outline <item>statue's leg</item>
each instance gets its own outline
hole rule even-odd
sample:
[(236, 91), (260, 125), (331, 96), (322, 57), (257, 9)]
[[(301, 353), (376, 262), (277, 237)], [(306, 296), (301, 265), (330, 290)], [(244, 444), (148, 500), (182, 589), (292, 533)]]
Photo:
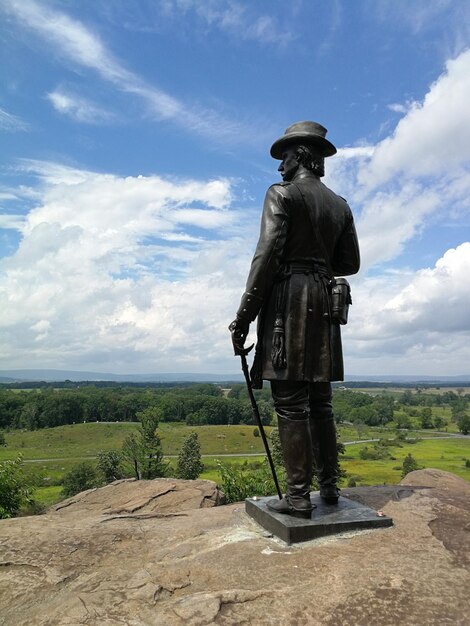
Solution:
[(308, 402), (308, 383), (288, 381), (272, 381), (271, 386), (273, 399), (278, 418), (279, 434), (287, 476), (287, 494), (281, 501), (270, 501), (268, 505), (271, 509), (281, 513), (300, 514), (306, 517), (310, 516), (312, 508), (310, 493), (313, 465), (313, 457), (310, 430)]
[(310, 416), (311, 435), (312, 441), (314, 462), (316, 469), (320, 490), (320, 495), (329, 505), (338, 503), (339, 491), (337, 487), (338, 473), (338, 458), (336, 432), (336, 427), (332, 407), (332, 394), (331, 383), (310, 383), (309, 388)]

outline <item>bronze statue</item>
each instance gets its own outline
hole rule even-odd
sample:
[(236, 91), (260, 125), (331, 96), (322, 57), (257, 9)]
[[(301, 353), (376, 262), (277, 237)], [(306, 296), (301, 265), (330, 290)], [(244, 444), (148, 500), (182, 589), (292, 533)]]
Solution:
[(337, 484), (338, 465), (335, 421), (333, 416), (331, 381), (343, 380), (343, 364), (340, 324), (345, 322), (344, 299), (349, 300), (348, 284), (345, 279), (335, 280), (335, 276), (351, 275), (358, 272), (360, 263), (358, 242), (352, 214), (347, 202), (324, 185), (320, 179), (324, 174), (324, 158), (336, 154), (336, 148), (326, 138), (326, 129), (318, 123), (306, 121), (293, 124), (271, 147), (271, 156), (282, 161), (278, 169), (284, 181), (268, 188), (264, 204), (259, 239), (240, 306), (230, 328), (235, 349), (243, 349), (250, 323), (258, 317), (256, 354), (251, 372), (252, 388), (261, 388), (263, 379), (270, 381), (287, 475), (287, 494), (281, 499), (267, 504), (275, 512), (311, 517), (310, 489), (314, 463), (320, 487), (320, 495), (327, 504), (337, 504), (339, 495)]

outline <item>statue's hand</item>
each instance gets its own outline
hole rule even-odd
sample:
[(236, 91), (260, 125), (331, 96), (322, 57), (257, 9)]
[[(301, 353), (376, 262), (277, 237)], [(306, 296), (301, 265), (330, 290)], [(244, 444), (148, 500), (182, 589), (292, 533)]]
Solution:
[(244, 350), (244, 345), (249, 331), (249, 327), (250, 323), (246, 320), (237, 316), (237, 317), (228, 327), (231, 333), (232, 342), (234, 350), (234, 355), (240, 355)]

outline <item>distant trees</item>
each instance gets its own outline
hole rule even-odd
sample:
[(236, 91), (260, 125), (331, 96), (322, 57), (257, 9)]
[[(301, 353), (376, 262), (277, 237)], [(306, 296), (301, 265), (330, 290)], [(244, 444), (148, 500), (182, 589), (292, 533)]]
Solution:
[(430, 429), (434, 426), (432, 418), (432, 409), (429, 407), (423, 407), (420, 412), (420, 425), (422, 429)]
[[(159, 409), (161, 422), (184, 422), (190, 425), (215, 424), (252, 424), (253, 420), (250, 403), (245, 393), (240, 390), (232, 397), (224, 397), (220, 388), (212, 384), (195, 385), (166, 388), (142, 388), (134, 389), (114, 387), (104, 388), (87, 385), (79, 388), (43, 389), (17, 393), (0, 389), (0, 428), (12, 427), (33, 430), (40, 428), (83, 422), (96, 421), (104, 422), (139, 421), (138, 414), (148, 409)], [(264, 391), (259, 397), (260, 412), (264, 423), (270, 424), (273, 413), (272, 401)]]
[(467, 413), (463, 413), (459, 416), (457, 424), (458, 423), (459, 430), (462, 434), (467, 435), (470, 433), (470, 417)]
[(383, 425), (389, 422), (393, 419), (394, 409), (394, 401), (392, 395), (382, 395), (372, 396), (368, 394), (345, 390), (347, 391), (335, 391), (333, 398), (333, 404), (335, 416), (338, 422), (346, 421), (365, 424), (369, 426), (378, 426)]
[[(255, 424), (245, 385), (237, 384), (226, 390), (212, 384), (189, 384), (177, 386), (121, 386), (114, 384), (107, 386), (103, 383), (77, 385), (69, 381), (56, 390), (50, 385), (19, 393), (0, 385), (0, 428), (25, 428), (29, 430), (87, 421), (139, 421), (138, 415), (148, 409), (159, 409), (159, 420), (163, 422), (182, 422), (192, 426), (205, 425)], [(432, 406), (450, 406), (454, 421), (458, 422), (459, 416), (467, 411), (470, 394), (447, 391), (439, 394), (426, 392), (420, 388), (418, 393), (409, 389), (399, 395), (386, 392), (375, 395), (358, 391), (335, 389), (333, 398), (334, 410), (337, 421), (346, 421), (369, 426), (382, 426), (395, 419), (398, 428), (407, 428), (408, 417), (418, 418), (414, 422), (424, 428), (442, 427), (442, 418), (428, 417)], [(269, 387), (255, 392), (263, 424), (272, 424), (274, 411)]]
[(396, 416), (395, 419), (396, 428), (399, 429), (409, 429), (412, 427), (412, 423), (409, 415), (405, 414), (406, 413), (401, 413)]

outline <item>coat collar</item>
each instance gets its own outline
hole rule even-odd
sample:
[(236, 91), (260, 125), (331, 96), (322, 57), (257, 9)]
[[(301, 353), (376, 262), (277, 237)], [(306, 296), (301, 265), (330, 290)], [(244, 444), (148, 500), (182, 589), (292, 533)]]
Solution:
[(313, 173), (309, 171), (304, 169), (305, 170), (299, 171), (294, 175), (294, 176), (291, 182), (295, 182), (301, 180), (307, 180), (305, 179), (320, 181), (319, 177)]

